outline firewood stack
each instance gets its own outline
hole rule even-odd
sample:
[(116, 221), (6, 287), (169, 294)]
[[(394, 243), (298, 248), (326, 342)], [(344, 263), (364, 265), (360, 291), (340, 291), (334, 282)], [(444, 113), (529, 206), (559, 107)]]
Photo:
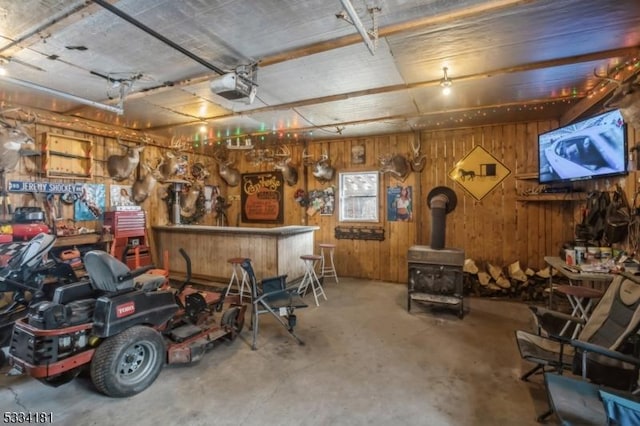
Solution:
[[(473, 259), (466, 259), (463, 267), (464, 277), (464, 288), (465, 294), (483, 297), (501, 297), (518, 298), (525, 302), (545, 300), (548, 296), (547, 291), (551, 272), (549, 266), (536, 272), (530, 268), (522, 269), (518, 260), (505, 267), (499, 267), (486, 261), (484, 270), (480, 270)], [(563, 279), (553, 271), (554, 283)]]

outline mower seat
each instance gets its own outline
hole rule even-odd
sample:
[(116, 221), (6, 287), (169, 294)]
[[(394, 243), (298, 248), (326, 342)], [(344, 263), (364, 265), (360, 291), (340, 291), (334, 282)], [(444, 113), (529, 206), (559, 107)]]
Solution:
[(158, 288), (164, 281), (163, 275), (148, 274), (144, 274), (149, 268), (139, 268), (133, 271), (126, 265), (105, 251), (99, 250), (91, 250), (84, 255), (84, 264), (92, 284), (95, 289), (109, 293), (115, 293), (135, 289), (137, 280), (144, 290), (148, 290)]

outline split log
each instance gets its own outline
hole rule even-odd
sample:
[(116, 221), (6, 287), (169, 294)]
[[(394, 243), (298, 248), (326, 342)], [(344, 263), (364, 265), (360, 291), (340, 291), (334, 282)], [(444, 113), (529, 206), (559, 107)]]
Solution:
[(496, 285), (501, 288), (503, 289), (507, 289), (511, 287), (511, 282), (507, 279), (504, 277), (499, 277), (496, 281)]
[(479, 272), (478, 274), (478, 278), (479, 282), (482, 286), (486, 286), (489, 284), (491, 277), (485, 272)]
[(543, 278), (548, 278), (551, 276), (550, 267), (546, 267), (546, 268), (539, 270), (536, 274), (536, 276)]
[(508, 268), (509, 274), (510, 277), (518, 281), (525, 282), (528, 280), (527, 276), (521, 268), (520, 265), (519, 261), (517, 261), (511, 264), (510, 264)]
[(489, 263), (488, 264), (488, 271), (492, 278), (497, 281), (499, 278), (503, 276), (502, 269), (495, 266)]
[(494, 283), (489, 283), (487, 287), (489, 289), (495, 291), (499, 291), (503, 289)]
[(472, 274), (478, 274), (479, 270), (475, 263), (472, 259), (465, 259), (463, 267), (463, 272), (471, 273)]

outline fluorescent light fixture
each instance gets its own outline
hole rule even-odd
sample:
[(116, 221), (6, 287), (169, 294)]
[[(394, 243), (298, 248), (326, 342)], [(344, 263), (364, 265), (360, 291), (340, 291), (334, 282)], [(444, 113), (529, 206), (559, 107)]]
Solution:
[(362, 23), (353, 6), (349, 0), (340, 0), (346, 12), (349, 16), (353, 25), (354, 25), (361, 36), (368, 49), (372, 55), (375, 55), (376, 46), (369, 36), (369, 34)]
[(121, 116), (124, 112), (123, 108), (105, 104), (84, 98), (71, 94), (26, 81), (10, 77), (0, 76), (0, 81), (5, 81), (17, 85), (40, 91), (51, 95), (94, 107), (115, 113)]

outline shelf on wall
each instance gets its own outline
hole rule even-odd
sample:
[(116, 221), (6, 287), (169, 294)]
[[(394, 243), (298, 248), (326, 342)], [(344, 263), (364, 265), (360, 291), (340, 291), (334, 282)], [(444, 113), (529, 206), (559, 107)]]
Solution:
[(538, 172), (532, 172), (530, 173), (519, 173), (515, 175), (515, 178), (518, 180), (537, 180), (539, 175), (538, 176)]
[(85, 179), (91, 179), (92, 175), (92, 141), (88, 139), (80, 138), (47, 132), (43, 135), (42, 152), (44, 156), (42, 162), (42, 172), (48, 177)]
[(572, 193), (544, 193), (532, 195), (525, 195), (517, 196), (516, 200), (525, 202), (529, 201), (533, 202), (570, 201), (583, 201), (587, 199), (587, 193), (583, 192), (576, 192)]

